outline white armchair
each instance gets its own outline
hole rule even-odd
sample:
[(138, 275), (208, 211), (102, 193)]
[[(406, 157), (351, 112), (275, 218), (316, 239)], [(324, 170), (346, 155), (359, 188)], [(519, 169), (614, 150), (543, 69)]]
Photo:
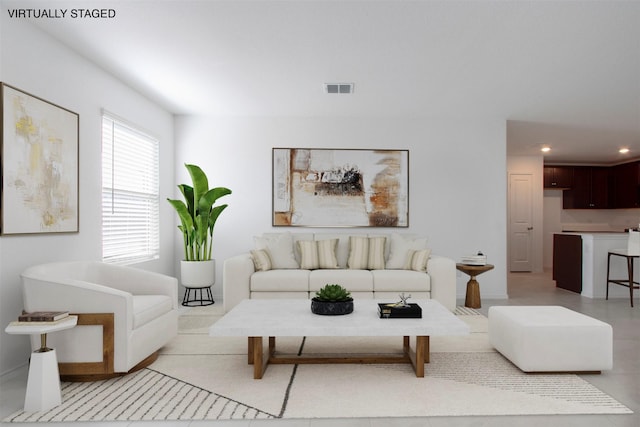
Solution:
[[(65, 310), (78, 315), (78, 326), (72, 329), (51, 334), (48, 338), (48, 346), (56, 348), (61, 378), (76, 381), (103, 379), (137, 370), (152, 363), (157, 357), (159, 349), (177, 335), (178, 312), (177, 279), (164, 275), (139, 269), (96, 262), (74, 262), (61, 262), (38, 265), (25, 270), (22, 275), (24, 307), (25, 311)], [(32, 337), (32, 347), (39, 347), (39, 337)]]

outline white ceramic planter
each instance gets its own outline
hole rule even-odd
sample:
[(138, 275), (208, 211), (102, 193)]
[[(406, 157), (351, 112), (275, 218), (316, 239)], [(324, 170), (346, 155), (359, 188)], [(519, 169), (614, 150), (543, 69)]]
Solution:
[(181, 283), (184, 287), (191, 288), (201, 288), (210, 286), (215, 283), (215, 259), (205, 261), (181, 261)]

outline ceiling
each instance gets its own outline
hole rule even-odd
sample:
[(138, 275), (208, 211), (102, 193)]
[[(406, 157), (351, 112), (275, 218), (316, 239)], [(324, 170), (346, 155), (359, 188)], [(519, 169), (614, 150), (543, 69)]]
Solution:
[[(640, 157), (640, 1), (632, 1), (380, 1), (323, 1), (113, 0), (58, 1), (0, 0), (4, 9), (21, 8), (69, 9), (84, 7), (115, 10), (114, 19), (31, 19), (39, 27), (174, 113), (192, 115), (338, 117), (482, 118), (507, 120), (508, 155), (537, 155), (543, 143), (553, 147), (544, 162), (610, 164)], [(324, 94), (323, 83), (354, 83), (353, 95)], [(621, 145), (632, 151), (623, 158), (617, 151)]]

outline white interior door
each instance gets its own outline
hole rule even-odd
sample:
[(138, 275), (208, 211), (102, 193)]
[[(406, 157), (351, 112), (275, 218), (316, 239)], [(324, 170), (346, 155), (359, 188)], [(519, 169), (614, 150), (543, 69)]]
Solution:
[(509, 179), (509, 241), (510, 271), (519, 272), (532, 271), (533, 235), (533, 180), (531, 174), (510, 174)]

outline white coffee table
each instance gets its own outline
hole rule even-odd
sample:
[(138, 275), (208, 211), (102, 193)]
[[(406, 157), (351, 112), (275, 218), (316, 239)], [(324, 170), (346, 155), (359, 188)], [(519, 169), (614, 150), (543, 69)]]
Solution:
[[(353, 313), (341, 316), (324, 316), (310, 313), (310, 300), (294, 299), (256, 299), (244, 300), (210, 327), (209, 336), (248, 336), (248, 363), (254, 365), (254, 379), (261, 379), (268, 363), (277, 364), (357, 363), (412, 363), (417, 377), (424, 377), (424, 363), (429, 363), (429, 336), (467, 335), (470, 328), (436, 300), (410, 300), (421, 306), (423, 318), (417, 319), (380, 319), (378, 313), (378, 303), (391, 301), (369, 300), (355, 300)], [(279, 336), (370, 337), (387, 337), (394, 336), (403, 337), (403, 353), (398, 356), (375, 355), (350, 357), (346, 355), (327, 357), (287, 355), (275, 355), (276, 337)], [(263, 357), (263, 340), (265, 336), (269, 337), (269, 348), (267, 357)], [(415, 350), (410, 349), (410, 336), (416, 336)]]
[(62, 320), (49, 323), (34, 322), (33, 324), (9, 324), (4, 331), (9, 334), (32, 335), (41, 335), (41, 347), (31, 353), (27, 385), (25, 396), (24, 412), (42, 411), (50, 409), (61, 404), (61, 395), (59, 374), (56, 351), (46, 346), (46, 334), (76, 327), (78, 318), (74, 314)]

